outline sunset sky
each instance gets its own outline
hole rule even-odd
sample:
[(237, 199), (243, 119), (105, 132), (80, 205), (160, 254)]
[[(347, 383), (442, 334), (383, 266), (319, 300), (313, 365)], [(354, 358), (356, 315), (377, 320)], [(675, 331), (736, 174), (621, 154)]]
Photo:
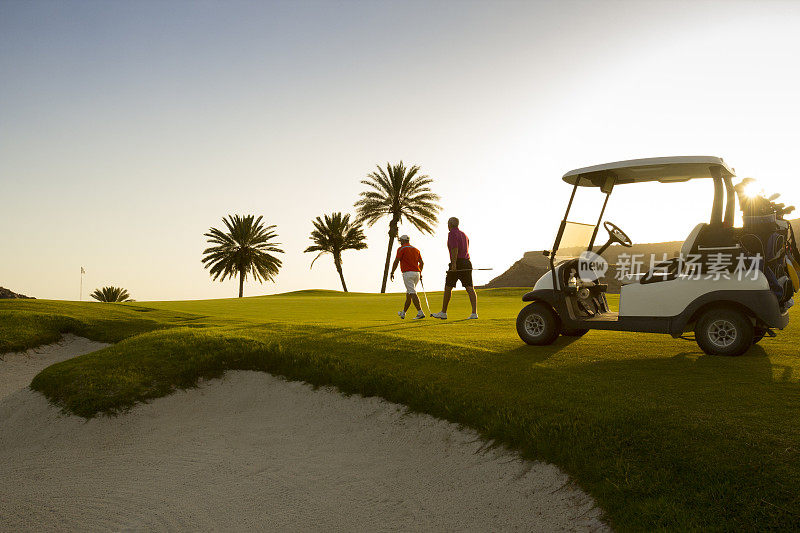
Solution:
[[(667, 155), (713, 155), (723, 157), (740, 177), (753, 176), (788, 203), (800, 203), (800, 187), (795, 156), (800, 146), (800, 2), (341, 2), (0, 1), (0, 286), (41, 298), (78, 299), (80, 266), (85, 267), (84, 292), (109, 284), (125, 287), (137, 301), (235, 297), (237, 282), (212, 282), (200, 263), (206, 231), (228, 214), (256, 214), (277, 225), (285, 263), (275, 283), (246, 284), (245, 296), (309, 288), (341, 288), (330, 257), (308, 269), (314, 254), (304, 254), (313, 217), (334, 211), (352, 211), (366, 174), (387, 161), (417, 164), (432, 177), (444, 209), (436, 235), (427, 237), (403, 225), (426, 260), (426, 288), (441, 290), (446, 262), (446, 218), (457, 215), (471, 240), (474, 266), (495, 268), (475, 277), (479, 284), (504, 271), (526, 251), (550, 247), (570, 189), (559, 177), (569, 169), (616, 160)], [(606, 216), (638, 243), (681, 239), (709, 215), (712, 189), (708, 181), (689, 184), (622, 186), (612, 196)], [(344, 272), (352, 291), (378, 291), (387, 241), (388, 219), (367, 230), (369, 250), (344, 254)], [(588, 194), (584, 219), (592, 220), (600, 206), (600, 194)], [(399, 280), (389, 290), (403, 290)]]

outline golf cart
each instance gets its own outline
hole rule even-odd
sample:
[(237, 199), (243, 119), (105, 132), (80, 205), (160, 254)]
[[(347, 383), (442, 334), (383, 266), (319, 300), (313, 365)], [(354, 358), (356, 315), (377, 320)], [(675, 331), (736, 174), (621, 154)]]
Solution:
[[(792, 295), (800, 288), (797, 275), (800, 258), (790, 224), (782, 217), (794, 208), (772, 202), (777, 197), (748, 196), (743, 189), (750, 179), (734, 187), (732, 179), (736, 175), (721, 158), (702, 156), (652, 158), (616, 162), (573, 170), (563, 175), (563, 181), (573, 186), (566, 212), (558, 230), (552, 250), (543, 252), (549, 259), (549, 271), (540, 278), (532, 291), (524, 295), (523, 301), (531, 303), (522, 309), (517, 318), (517, 331), (522, 340), (531, 345), (548, 345), (560, 335), (579, 336), (592, 329), (670, 334), (677, 338), (693, 330), (699, 347), (708, 354), (740, 355), (766, 335), (775, 336), (774, 329), (782, 329), (789, 323), (788, 310), (793, 304)], [(616, 186), (646, 182), (674, 183), (707, 178), (713, 181), (714, 194), (710, 222), (697, 224), (684, 242), (678, 257), (651, 264), (649, 270), (620, 276), (619, 312), (611, 311), (606, 298), (607, 284), (603, 283), (604, 265), (603, 253), (614, 243), (631, 248), (632, 242), (625, 232), (609, 221), (602, 222), (609, 197)], [(596, 224), (580, 224), (569, 220), (578, 187), (598, 190), (605, 195)], [(579, 236), (580, 248), (572, 248), (572, 258), (557, 254), (569, 236)], [(743, 228), (733, 227), (737, 196), (744, 216)], [(608, 241), (595, 250), (594, 245), (601, 223), (608, 233)]]

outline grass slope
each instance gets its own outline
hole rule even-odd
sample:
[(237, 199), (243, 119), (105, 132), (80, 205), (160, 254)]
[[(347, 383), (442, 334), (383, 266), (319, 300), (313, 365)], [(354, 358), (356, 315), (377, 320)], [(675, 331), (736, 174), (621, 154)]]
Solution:
[[(35, 378), (31, 386), (73, 413), (83, 416), (119, 412), (137, 403), (221, 374), (228, 369), (264, 370), (321, 385), (332, 384), (345, 391), (379, 396), (470, 426), (533, 457), (560, 465), (597, 499), (614, 527), (623, 530), (682, 529), (791, 529), (800, 516), (800, 397), (798, 393), (797, 320), (775, 339), (767, 339), (740, 358), (705, 357), (694, 343), (658, 335), (592, 332), (577, 340), (563, 338), (551, 347), (522, 346), (514, 330), (514, 319), (522, 304), (519, 289), (497, 289), (480, 292), (481, 321), (469, 321), (465, 294), (457, 293), (449, 322), (398, 320), (395, 314), (401, 295), (346, 294), (316, 291), (234, 300), (108, 304), (32, 301), (0, 302), (0, 346), (25, 346), (70, 330), (97, 340), (122, 341), (112, 347), (48, 367)], [(428, 295), (439, 304), (441, 294)]]

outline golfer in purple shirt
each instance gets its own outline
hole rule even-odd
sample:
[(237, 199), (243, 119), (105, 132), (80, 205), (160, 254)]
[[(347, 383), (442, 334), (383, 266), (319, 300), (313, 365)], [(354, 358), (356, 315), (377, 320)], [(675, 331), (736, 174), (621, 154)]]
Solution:
[(441, 319), (447, 319), (447, 310), (452, 291), (459, 280), (467, 292), (472, 308), (472, 313), (468, 319), (477, 319), (477, 299), (472, 280), (472, 266), (469, 253), (469, 240), (466, 234), (459, 229), (459, 218), (452, 217), (448, 221), (449, 234), (447, 243), (450, 257), (449, 269), (446, 275), (444, 296), (443, 297), (442, 311), (430, 316)]

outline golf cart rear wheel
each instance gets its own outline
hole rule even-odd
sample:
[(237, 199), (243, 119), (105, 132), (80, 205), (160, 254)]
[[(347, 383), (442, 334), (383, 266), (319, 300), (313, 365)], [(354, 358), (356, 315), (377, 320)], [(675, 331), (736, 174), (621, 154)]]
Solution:
[(518, 334), (523, 341), (531, 345), (548, 345), (555, 341), (560, 332), (560, 326), (559, 319), (551, 308), (547, 305), (540, 302), (534, 302), (523, 308), (518, 315), (516, 325)]
[(581, 337), (589, 331), (588, 329), (572, 329), (566, 328), (561, 331), (562, 335), (570, 337)]
[(695, 339), (702, 350), (706, 353), (712, 355), (738, 356), (742, 354), (753, 344), (754, 334), (754, 328), (750, 320), (743, 312), (730, 308), (714, 308), (703, 313), (695, 325)]

